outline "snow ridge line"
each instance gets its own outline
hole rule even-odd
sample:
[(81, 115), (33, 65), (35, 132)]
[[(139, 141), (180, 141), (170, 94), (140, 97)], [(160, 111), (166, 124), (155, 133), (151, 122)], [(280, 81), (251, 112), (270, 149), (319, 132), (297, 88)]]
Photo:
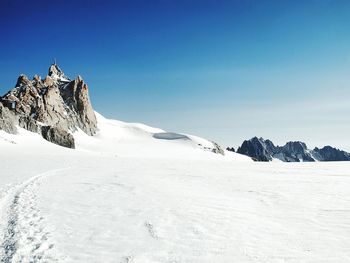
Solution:
[(62, 168), (48, 171), (37, 175), (11, 188), (5, 196), (1, 200), (3, 204), (1, 208), (2, 211), (7, 211), (6, 215), (7, 219), (7, 224), (3, 229), (3, 233), (0, 232), (1, 238), (4, 240), (0, 241), (0, 263), (23, 262), (58, 261), (58, 259), (49, 255), (47, 251), (52, 249), (55, 245), (49, 242), (49, 232), (45, 231), (45, 227), (42, 216), (39, 216), (39, 210), (36, 204), (36, 197), (35, 190), (39, 185), (39, 179), (52, 175), (60, 171), (66, 170), (70, 168)]

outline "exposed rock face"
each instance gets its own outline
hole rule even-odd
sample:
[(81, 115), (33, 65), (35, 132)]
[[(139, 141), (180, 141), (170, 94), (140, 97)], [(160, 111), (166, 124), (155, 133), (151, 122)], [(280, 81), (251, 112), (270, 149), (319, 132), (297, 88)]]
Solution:
[(53, 63), (49, 68), (48, 72), (48, 76), (52, 78), (53, 79), (57, 79), (63, 81), (70, 81), (70, 80), (63, 72), (56, 63)]
[[(79, 75), (75, 80), (71, 81), (56, 64), (52, 64), (49, 69), (48, 75), (43, 81), (40, 76), (35, 75), (33, 80), (29, 80), (25, 75), (20, 75), (17, 81), (15, 88), (11, 90), (0, 99), (1, 104), (7, 111), (2, 110), (4, 116), (14, 116), (16, 118), (7, 117), (0, 120), (0, 129), (14, 132), (12, 127), (9, 126), (9, 119), (14, 119), (13, 124), (34, 132), (42, 133), (42, 126), (49, 126), (55, 129), (55, 134), (62, 134), (61, 131), (72, 132), (80, 128), (89, 135), (94, 135), (97, 130), (97, 123), (95, 115), (91, 105), (88, 93), (88, 86)], [(73, 145), (65, 142), (61, 146)]]
[(237, 152), (251, 157), (256, 161), (271, 161), (274, 159), (278, 159), (285, 162), (303, 162), (326, 161), (343, 161), (350, 160), (350, 154), (346, 152), (327, 146), (321, 149), (316, 148), (313, 150), (308, 149), (305, 143), (299, 141), (289, 142), (282, 146), (276, 146), (269, 140), (265, 140), (262, 138), (253, 137), (252, 139), (244, 141), (241, 147), (238, 148)]
[(48, 126), (44, 126), (43, 128), (42, 126), (42, 135), (44, 139), (53, 143), (69, 148), (75, 148), (75, 144), (73, 135), (64, 130), (60, 129), (60, 128)]
[(226, 150), (228, 151), (235, 152), (235, 149), (232, 147), (227, 147)]
[(237, 153), (243, 154), (252, 157), (253, 160), (258, 161), (262, 161), (267, 162), (272, 160), (272, 152), (269, 150), (275, 146), (269, 141), (266, 142), (263, 138), (259, 138), (255, 137), (249, 140), (245, 140), (241, 146), (237, 149)]
[(32, 118), (28, 116), (20, 116), (18, 122), (18, 123), (20, 127), (32, 132), (39, 133), (41, 133), (41, 125)]
[(75, 114), (71, 114), (72, 119), (74, 124), (76, 125), (86, 133), (93, 136), (96, 132), (96, 123), (97, 123), (95, 115), (90, 102), (88, 91), (88, 86), (79, 75), (75, 80), (71, 81), (67, 86), (60, 90), (61, 96), (64, 100), (64, 104), (68, 106), (70, 112)]
[(16, 117), (8, 108), (4, 107), (2, 103), (0, 101), (0, 129), (1, 129), (8, 133), (15, 134), (17, 131), (16, 127), (17, 119)]
[(320, 149), (316, 147), (313, 151), (313, 155), (320, 161), (350, 161), (350, 153), (334, 148), (330, 146), (326, 146)]
[(305, 161), (310, 162), (316, 161), (315, 160), (312, 156), (305, 143), (298, 141), (294, 141), (296, 142), (289, 142), (285, 145), (283, 147), (279, 147), (278, 146), (277, 151), (274, 152), (273, 157), (277, 158), (283, 161), (290, 162), (302, 162), (300, 161), (307, 162)]

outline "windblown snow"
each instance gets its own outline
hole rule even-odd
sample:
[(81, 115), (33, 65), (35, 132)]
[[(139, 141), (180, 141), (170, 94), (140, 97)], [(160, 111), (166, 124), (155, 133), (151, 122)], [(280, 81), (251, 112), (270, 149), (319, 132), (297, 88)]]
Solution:
[(179, 262), (332, 262), (343, 263), (350, 262), (350, 162), (286, 163), (254, 163), (247, 157), (227, 151), (224, 156), (210, 151), (213, 146), (213, 142), (194, 136), (169, 132), (139, 124), (132, 124), (106, 119), (97, 113), (99, 133), (95, 136), (87, 136), (81, 130), (75, 134), (77, 150), (64, 148), (47, 142), (40, 135), (20, 129), (18, 136), (0, 132), (0, 262)]

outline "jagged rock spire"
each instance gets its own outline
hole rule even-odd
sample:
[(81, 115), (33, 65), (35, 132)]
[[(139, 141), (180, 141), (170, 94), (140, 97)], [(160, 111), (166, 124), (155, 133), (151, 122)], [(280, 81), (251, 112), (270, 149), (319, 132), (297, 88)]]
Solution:
[[(34, 132), (38, 132), (42, 134), (44, 138), (60, 145), (68, 147), (74, 146), (74, 137), (66, 135), (71, 131), (75, 131), (79, 128), (89, 135), (94, 135), (97, 130), (97, 121), (89, 97), (87, 84), (83, 80), (81, 76), (71, 81), (63, 72), (55, 62), (49, 67), (48, 76), (43, 80), (37, 76), (30, 80), (23, 74), (18, 79), (15, 88), (11, 90), (4, 96), (0, 98), (1, 114), (9, 117), (5, 120), (13, 120), (13, 126), (17, 125)], [(5, 129), (5, 121), (0, 125), (0, 129)], [(73, 140), (73, 142), (68, 142), (64, 140)], [(6, 121), (6, 127), (10, 127)]]
[(49, 67), (48, 74), (48, 76), (54, 79), (56, 79), (64, 81), (68, 81), (69, 79), (60, 68), (56, 63), (56, 59), (53, 64)]
[(26, 85), (30, 85), (31, 83), (27, 76), (23, 74), (21, 74), (18, 78), (17, 80), (16, 87), (18, 87)]

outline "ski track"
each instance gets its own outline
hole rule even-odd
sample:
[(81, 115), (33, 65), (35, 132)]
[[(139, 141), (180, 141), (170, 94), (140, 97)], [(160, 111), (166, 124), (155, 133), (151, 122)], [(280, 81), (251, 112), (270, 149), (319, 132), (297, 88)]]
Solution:
[(55, 262), (62, 261), (63, 257), (59, 257), (50, 233), (47, 228), (44, 217), (40, 214), (40, 210), (37, 205), (37, 200), (36, 191), (44, 178), (55, 174), (60, 171), (68, 169), (68, 168), (47, 171), (35, 176), (19, 184), (12, 186), (4, 191), (4, 193), (0, 200), (0, 206), (1, 216), (5, 225), (0, 225), (0, 263), (25, 262)]

